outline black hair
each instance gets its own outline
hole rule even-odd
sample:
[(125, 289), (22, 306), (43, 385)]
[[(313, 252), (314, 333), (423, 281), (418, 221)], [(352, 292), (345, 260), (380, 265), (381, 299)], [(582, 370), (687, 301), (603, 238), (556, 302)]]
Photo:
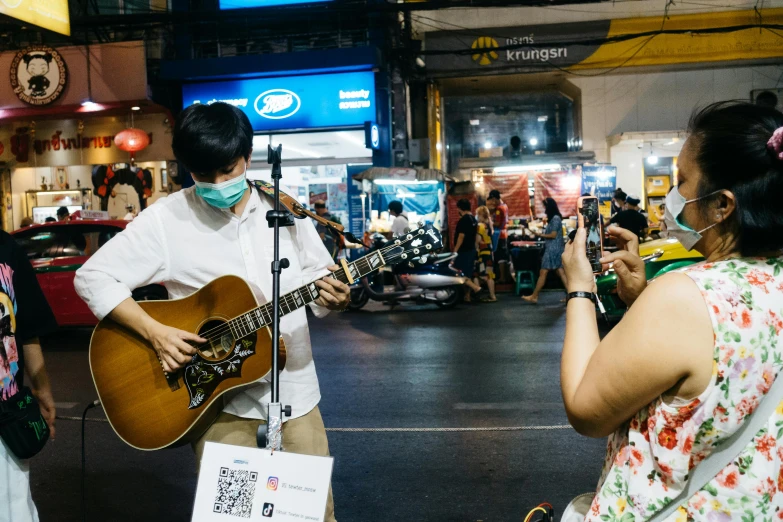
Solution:
[(58, 208), (57, 212), (57, 216), (63, 216), (71, 214), (66, 206), (62, 206)]
[(34, 59), (40, 59), (44, 60), (47, 64), (51, 63), (53, 57), (51, 53), (46, 53), (42, 54), (27, 54), (22, 57), (22, 59), (27, 66)]
[(491, 190), (487, 199), (496, 199), (500, 200), (501, 198), (501, 196), (498, 190)]
[(247, 116), (239, 109), (227, 103), (217, 102), (210, 105), (198, 104), (186, 108), (178, 117), (173, 130), (172, 147), (176, 159), (184, 165), (187, 170), (198, 175), (209, 175), (229, 166), (240, 157), (249, 159), (253, 144), (253, 128)]
[(638, 206), (641, 202), (641, 200), (637, 198), (632, 197), (628, 196), (626, 200), (627, 203), (632, 206)]
[(619, 189), (615, 192), (614, 197), (616, 199), (625, 202), (627, 198), (627, 194), (620, 189)]
[(695, 160), (702, 174), (697, 196), (704, 198), (699, 203), (704, 212), (712, 199), (705, 196), (720, 190), (727, 190), (733, 193), (736, 201), (736, 212), (721, 225), (724, 230), (728, 227), (736, 233), (738, 250), (742, 256), (752, 256), (783, 250), (783, 209), (780, 204), (783, 197), (783, 163), (767, 145), (775, 130), (783, 126), (783, 114), (772, 107), (735, 101), (713, 103), (692, 116), (688, 131), (694, 139)]
[(327, 208), (327, 205), (322, 201), (316, 201), (314, 204), (314, 208), (319, 209), (323, 209)]
[(388, 210), (397, 214), (402, 214), (403, 210), (403, 206), (402, 202), (395, 200), (396, 201), (391, 201), (388, 205)]
[(45, 222), (56, 222), (57, 220), (53, 217), (50, 216), (45, 218)]
[(755, 104), (775, 108), (779, 102), (777, 95), (770, 91), (763, 91), (757, 95), (755, 99)]
[(518, 136), (512, 136), (510, 140), (510, 145), (512, 149), (520, 149), (521, 145), (521, 138)]
[(559, 216), (562, 220), (562, 215), (559, 210), (559, 208), (555, 200), (551, 198), (547, 198), (544, 200), (545, 212), (548, 220), (552, 220), (555, 216)]
[(460, 199), (457, 203), (457, 208), (462, 211), (467, 212), (467, 211), (471, 211), (471, 204), (469, 200), (467, 199)]

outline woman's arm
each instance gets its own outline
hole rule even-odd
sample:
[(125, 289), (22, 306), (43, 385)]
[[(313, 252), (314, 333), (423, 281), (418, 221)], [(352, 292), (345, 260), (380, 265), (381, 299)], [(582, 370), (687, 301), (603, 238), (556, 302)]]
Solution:
[(55, 435), (55, 407), (50, 385), (48, 374), (46, 370), (40, 343), (38, 338), (34, 338), (27, 341), (23, 346), (25, 361), (25, 371), (32, 390), (39, 403), (41, 412), (50, 428), (50, 438), (54, 441)]
[[(600, 342), (594, 306), (591, 301), (581, 298), (571, 299), (567, 306), (567, 320), (561, 367), (561, 388), (569, 421), (579, 433), (594, 437), (603, 437), (614, 431), (638, 411), (661, 395), (674, 388), (677, 396), (694, 397), (706, 389), (712, 375), (713, 329), (704, 300), (697, 286), (685, 274), (668, 274), (645, 290), (623, 320)], [(566, 247), (563, 259), (566, 270), (569, 291), (595, 291), (591, 269), (585, 254), (585, 231), (580, 229), (574, 242)]]

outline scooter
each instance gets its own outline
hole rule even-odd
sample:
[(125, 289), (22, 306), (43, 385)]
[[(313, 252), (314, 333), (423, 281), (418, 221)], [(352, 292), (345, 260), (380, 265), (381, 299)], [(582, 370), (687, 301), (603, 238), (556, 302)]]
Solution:
[[(384, 285), (384, 272), (378, 273), (372, 281), (367, 276), (351, 288), (351, 301), (348, 309), (357, 310), (365, 306), (370, 299), (377, 301), (395, 304), (402, 301), (413, 301), (419, 303), (433, 303), (442, 308), (449, 308), (461, 302), (463, 285), (467, 279), (460, 271), (449, 265), (456, 256), (454, 252), (429, 255), (419, 261), (408, 264), (402, 263), (392, 267), (391, 272), (395, 285), (388, 288)], [(372, 234), (372, 250), (379, 250), (390, 242), (380, 234)]]

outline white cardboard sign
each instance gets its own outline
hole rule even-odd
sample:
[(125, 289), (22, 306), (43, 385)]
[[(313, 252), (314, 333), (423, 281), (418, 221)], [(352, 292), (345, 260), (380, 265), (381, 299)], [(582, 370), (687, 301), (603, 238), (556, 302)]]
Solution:
[(284, 452), (271, 452), (266, 450), (207, 442), (201, 462), (192, 522), (238, 522), (244, 519), (259, 521), (302, 521), (323, 522), (334, 459), (330, 457), (317, 457)]

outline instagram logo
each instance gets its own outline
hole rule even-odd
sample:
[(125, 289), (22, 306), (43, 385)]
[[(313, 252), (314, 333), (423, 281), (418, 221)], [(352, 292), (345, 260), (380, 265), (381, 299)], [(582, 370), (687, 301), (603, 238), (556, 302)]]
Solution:
[(278, 479), (279, 478), (270, 476), (268, 479), (267, 485), (267, 489), (274, 491), (278, 490)]

